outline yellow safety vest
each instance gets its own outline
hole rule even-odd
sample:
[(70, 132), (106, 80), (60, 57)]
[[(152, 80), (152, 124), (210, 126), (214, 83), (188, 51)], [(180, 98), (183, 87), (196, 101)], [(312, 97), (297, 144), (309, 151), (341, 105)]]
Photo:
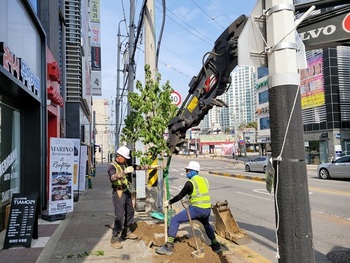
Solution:
[[(127, 174), (123, 174), (125, 175), (123, 177), (112, 182), (112, 185), (117, 187), (118, 186), (124, 186), (122, 185), (128, 186), (128, 181)], [(115, 167), (116, 171), (116, 173), (121, 172), (123, 172), (123, 170), (121, 166), (116, 162), (112, 162), (111, 165), (113, 165)], [(127, 166), (127, 164), (125, 164), (125, 169)]]
[(209, 191), (209, 183), (207, 179), (198, 175), (197, 175), (192, 178), (192, 179), (188, 180), (193, 184), (193, 191), (189, 198), (191, 205), (194, 206), (202, 208), (209, 208), (211, 207)]

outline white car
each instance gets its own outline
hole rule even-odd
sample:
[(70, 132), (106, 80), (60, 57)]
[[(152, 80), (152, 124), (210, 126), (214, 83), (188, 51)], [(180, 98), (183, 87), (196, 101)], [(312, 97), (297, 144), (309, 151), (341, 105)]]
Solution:
[(339, 158), (334, 161), (320, 164), (317, 169), (318, 175), (321, 179), (338, 178), (350, 178), (350, 155), (346, 155)]
[(268, 157), (266, 156), (259, 156), (245, 163), (245, 171), (249, 172), (251, 171), (262, 172), (266, 173), (266, 172), (268, 165)]

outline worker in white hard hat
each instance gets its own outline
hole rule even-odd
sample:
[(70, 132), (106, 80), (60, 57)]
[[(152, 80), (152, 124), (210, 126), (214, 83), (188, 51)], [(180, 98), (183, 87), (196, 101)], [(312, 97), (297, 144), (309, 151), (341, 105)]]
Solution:
[[(199, 175), (200, 169), (200, 164), (195, 161), (190, 161), (187, 167), (185, 168), (186, 172), (186, 176), (189, 180), (185, 184), (183, 188), (178, 195), (169, 200), (164, 202), (164, 207), (171, 205), (182, 199), (185, 195), (189, 195), (189, 211), (192, 220), (197, 220), (203, 224), (206, 233), (211, 242), (211, 247), (214, 252), (219, 253), (221, 252), (221, 244), (216, 240), (213, 227), (209, 224), (209, 219), (211, 212), (211, 207), (209, 191), (209, 183), (207, 179)], [(168, 232), (168, 241), (161, 247), (156, 249), (156, 253), (164, 255), (173, 255), (174, 243), (178, 229), (181, 223), (188, 222), (189, 220), (186, 209), (174, 216), (171, 220)]]
[(121, 241), (127, 239), (137, 239), (138, 237), (136, 234), (132, 233), (136, 228), (134, 220), (134, 208), (132, 202), (132, 196), (129, 188), (131, 181), (131, 174), (134, 170), (132, 166), (128, 166), (126, 161), (130, 159), (130, 150), (125, 146), (121, 146), (116, 152), (116, 156), (115, 160), (109, 165), (107, 170), (112, 186), (112, 202), (114, 207), (115, 219), (111, 241), (111, 246), (114, 248), (121, 249), (122, 247)]

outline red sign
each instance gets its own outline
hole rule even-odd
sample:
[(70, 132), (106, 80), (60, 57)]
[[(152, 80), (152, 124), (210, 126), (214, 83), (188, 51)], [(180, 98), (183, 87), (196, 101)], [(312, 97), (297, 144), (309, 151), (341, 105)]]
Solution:
[(343, 28), (346, 32), (350, 33), (350, 13), (346, 15), (343, 21)]
[(180, 105), (182, 101), (181, 96), (178, 92), (174, 91), (171, 93), (171, 98), (173, 102), (173, 105), (174, 103), (177, 107), (178, 106)]

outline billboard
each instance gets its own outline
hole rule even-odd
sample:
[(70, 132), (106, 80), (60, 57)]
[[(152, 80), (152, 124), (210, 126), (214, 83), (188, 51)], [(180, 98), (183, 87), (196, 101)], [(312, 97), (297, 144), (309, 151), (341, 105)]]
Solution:
[(300, 75), (301, 79), (300, 86), (301, 99), (302, 109), (312, 108), (315, 107), (320, 106), (325, 104), (324, 82), (323, 73), (323, 58), (321, 54), (308, 59), (308, 68), (300, 70)]

